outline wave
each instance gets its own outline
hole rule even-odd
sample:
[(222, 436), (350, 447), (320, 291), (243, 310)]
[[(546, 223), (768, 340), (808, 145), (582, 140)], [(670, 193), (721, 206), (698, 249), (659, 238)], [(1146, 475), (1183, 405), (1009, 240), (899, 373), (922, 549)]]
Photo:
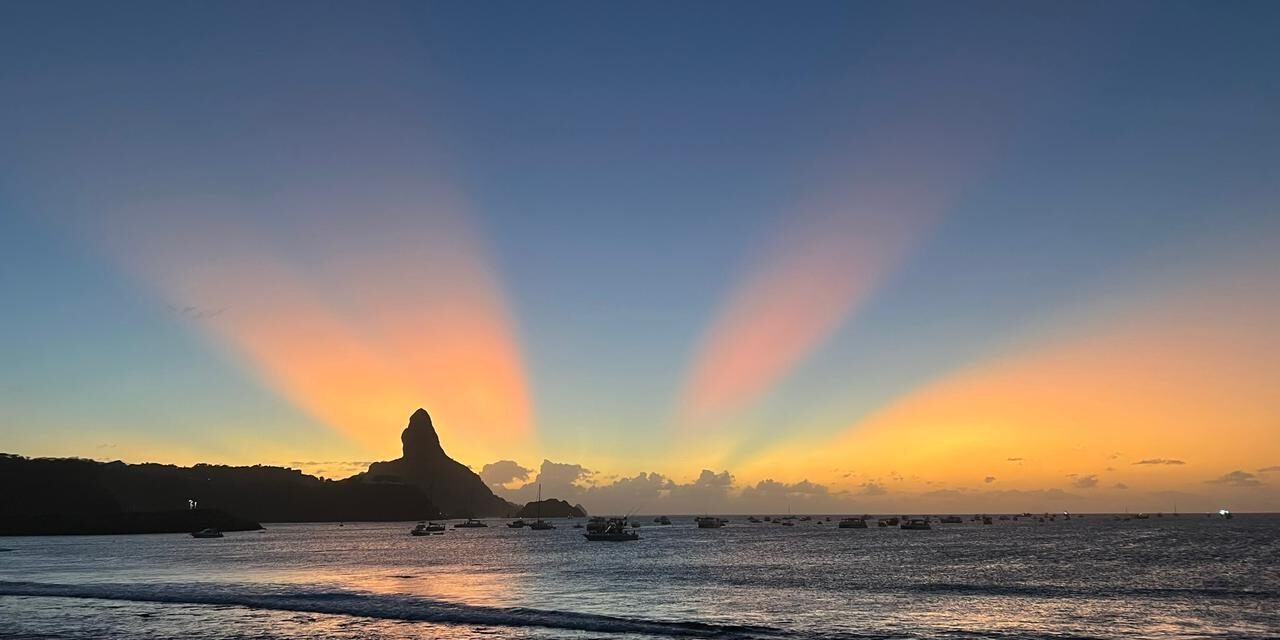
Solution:
[(640, 634), (655, 636), (754, 640), (788, 636), (782, 630), (759, 626), (718, 624), (687, 621), (664, 621), (552, 610), (474, 606), (409, 596), (384, 595), (289, 586), (270, 587), (208, 583), (146, 585), (106, 583), (76, 585), (32, 582), (0, 581), (0, 596), (54, 597), (179, 604), (230, 606), (293, 612), (344, 615), (404, 621), (511, 627), (538, 627), (599, 633)]
[(1083, 588), (1043, 585), (1011, 585), (948, 583), (926, 583), (905, 587), (909, 591), (928, 593), (942, 593), (981, 596), (1027, 596), (1044, 598), (1143, 597), (1155, 599), (1184, 597), (1203, 598), (1232, 598), (1269, 600), (1280, 599), (1280, 592), (1265, 590), (1248, 590), (1206, 587), (1173, 588), (1151, 587), (1121, 587)]

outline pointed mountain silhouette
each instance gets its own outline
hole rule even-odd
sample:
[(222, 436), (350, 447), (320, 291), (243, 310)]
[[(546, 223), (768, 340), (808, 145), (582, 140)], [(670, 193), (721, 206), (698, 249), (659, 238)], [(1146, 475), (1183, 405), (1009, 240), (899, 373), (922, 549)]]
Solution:
[(391, 461), (372, 463), (367, 473), (357, 476), (367, 482), (401, 482), (414, 485), (426, 493), (433, 503), (451, 517), (473, 517), (506, 516), (519, 507), (495, 495), (479, 476), (464, 465), (452, 459), (444, 452), (430, 416), (424, 409), (420, 408), (412, 414), (401, 436), (403, 451), (402, 457)]

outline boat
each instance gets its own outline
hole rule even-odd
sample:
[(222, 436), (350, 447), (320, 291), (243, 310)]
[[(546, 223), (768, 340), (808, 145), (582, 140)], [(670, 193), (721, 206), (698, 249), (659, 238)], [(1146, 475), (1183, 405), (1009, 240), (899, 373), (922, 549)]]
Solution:
[(901, 522), (900, 529), (905, 530), (928, 530), (932, 528), (927, 518), (911, 518)]
[(761, 519), (755, 516), (751, 516), (748, 518), (748, 522), (753, 523), (761, 523), (762, 521)]
[(523, 528), (527, 526), (527, 523), (521, 519), (517, 519), (517, 520), (507, 523), (508, 528)]
[(803, 516), (799, 517), (800, 522), (801, 521), (810, 521), (812, 517), (805, 515), (807, 516)]
[(588, 541), (612, 541), (616, 542), (627, 541), (632, 541), (640, 539), (639, 533), (629, 528), (627, 519), (623, 518), (614, 518), (607, 521), (602, 529), (598, 531), (589, 531), (583, 534)]
[(883, 518), (878, 521), (878, 526), (883, 527), (895, 527), (900, 525), (900, 519), (896, 517), (891, 517), (889, 518)]
[(541, 519), (540, 512), (542, 499), (541, 498), (541, 484), (539, 484), (538, 491), (538, 498), (536, 510), (537, 519), (531, 524), (529, 526), (531, 530), (548, 530), (555, 529), (555, 526), (548, 522)]
[(670, 525), (673, 523), (668, 516), (662, 516), (655, 521), (661, 525)]
[(993, 521), (991, 517), (989, 516), (983, 516), (982, 523), (984, 525), (992, 525)]
[(472, 518), (468, 518), (463, 523), (455, 524), (453, 528), (488, 528), (487, 524), (479, 520)]
[(839, 521), (838, 527), (842, 529), (867, 528), (866, 520), (862, 518), (845, 518)]
[(1144, 513), (1140, 513), (1136, 515), (1135, 514), (1134, 519), (1141, 520), (1145, 520), (1150, 518), (1149, 514)]
[(605, 531), (607, 529), (609, 521), (601, 516), (594, 516), (587, 522), (585, 527), (588, 533), (597, 533)]
[(199, 531), (193, 532), (190, 535), (194, 538), (221, 538), (225, 536), (220, 530), (213, 528), (206, 528)]
[(409, 533), (414, 536), (439, 535), (444, 533), (445, 527), (441, 524), (432, 522), (420, 521)]
[(724, 526), (725, 522), (719, 518), (706, 516), (697, 518), (696, 521), (698, 528), (720, 528)]
[(794, 527), (795, 523), (790, 520), (777, 520), (775, 521), (783, 526)]
[(1234, 514), (1227, 509), (1221, 509), (1218, 513), (1221, 518), (1228, 519), (1232, 519)]
[(952, 515), (948, 515), (941, 518), (939, 523), (946, 524), (963, 524), (963, 519), (959, 516)]

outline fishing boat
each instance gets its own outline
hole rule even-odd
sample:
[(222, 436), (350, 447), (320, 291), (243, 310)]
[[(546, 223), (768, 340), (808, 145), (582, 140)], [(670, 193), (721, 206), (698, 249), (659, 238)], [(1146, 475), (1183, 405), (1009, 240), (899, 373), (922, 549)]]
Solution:
[(865, 518), (844, 518), (839, 522), (838, 527), (842, 529), (851, 529), (860, 528), (864, 529), (868, 527)]
[(522, 519), (517, 519), (517, 520), (507, 523), (508, 528), (523, 528), (529, 525)]
[(462, 523), (455, 524), (453, 528), (488, 528), (487, 524), (474, 518), (468, 518)]
[(905, 530), (928, 530), (932, 528), (927, 518), (912, 518), (901, 522), (900, 529)]
[(615, 542), (628, 541), (632, 541), (640, 539), (639, 533), (629, 528), (627, 519), (623, 518), (614, 518), (607, 521), (603, 529), (598, 531), (589, 531), (583, 534), (588, 541), (611, 541)]
[(206, 528), (199, 531), (193, 532), (190, 535), (194, 538), (220, 538), (224, 537), (223, 533), (219, 530), (214, 528)]
[(696, 521), (698, 528), (720, 528), (724, 526), (724, 521), (717, 517), (706, 516), (697, 518)]

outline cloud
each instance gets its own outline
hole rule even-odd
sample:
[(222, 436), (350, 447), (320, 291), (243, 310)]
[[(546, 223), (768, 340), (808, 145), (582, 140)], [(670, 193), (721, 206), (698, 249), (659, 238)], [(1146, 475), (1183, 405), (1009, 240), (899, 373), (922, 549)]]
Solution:
[(1024, 460), (1024, 458), (1020, 457), (1010, 457), (1006, 460), (1012, 462), (1020, 462)]
[(485, 465), (479, 473), (480, 477), (489, 485), (504, 485), (517, 480), (525, 481), (529, 479), (532, 469), (526, 468), (511, 460), (500, 460)]
[(869, 481), (862, 484), (858, 492), (859, 495), (868, 496), (877, 496), (884, 495), (888, 493), (887, 489), (880, 483), (873, 481)]
[(1124, 490), (1125, 490), (1129, 489), (1128, 485), (1127, 485), (1123, 483), (1117, 483), (1112, 486), (1113, 489)]
[(1264, 474), (1272, 472), (1276, 472), (1280, 471), (1280, 464), (1275, 466), (1271, 466), (1258, 469), (1257, 472), (1261, 474)]
[(996, 477), (994, 476), (986, 476), (983, 481), (987, 484), (990, 484), (996, 481)]
[(1098, 479), (1096, 475), (1086, 475), (1084, 476), (1079, 476), (1074, 478), (1072, 482), (1072, 487), (1080, 489), (1088, 489), (1095, 488), (1098, 484)]
[(1177, 459), (1155, 458), (1141, 460), (1131, 464), (1136, 465), (1185, 465), (1184, 461)]
[(1223, 475), (1215, 479), (1205, 481), (1206, 483), (1215, 484), (1221, 484), (1239, 487), (1252, 487), (1261, 486), (1262, 482), (1258, 479), (1256, 475), (1240, 470), (1236, 470)]
[(939, 489), (922, 493), (921, 496), (927, 498), (952, 499), (966, 497), (967, 495), (964, 491), (956, 489)]
[(748, 500), (759, 497), (781, 497), (788, 498), (792, 497), (825, 496), (830, 495), (829, 488), (824, 485), (813, 483), (807, 480), (803, 480), (797, 483), (791, 484), (776, 481), (771, 479), (759, 481), (755, 486), (744, 488), (741, 494), (744, 500)]
[(540, 467), (536, 481), (551, 485), (572, 484), (581, 479), (588, 479), (595, 473), (579, 464), (559, 463), (544, 459)]

